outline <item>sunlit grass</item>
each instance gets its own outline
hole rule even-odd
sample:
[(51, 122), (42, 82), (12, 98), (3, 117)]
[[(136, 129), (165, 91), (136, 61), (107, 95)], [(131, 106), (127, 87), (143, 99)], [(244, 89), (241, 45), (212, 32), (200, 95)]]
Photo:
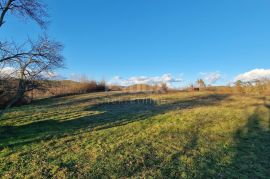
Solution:
[[(264, 100), (258, 96), (244, 96), (204, 93), (139, 94), (99, 93), (50, 99), (38, 101), (33, 104), (12, 109), (0, 123), (0, 175), (4, 178), (24, 177), (41, 178), (55, 177), (62, 178), (90, 178), (111, 177), (116, 178), (129, 177), (188, 178), (204, 178), (208, 177), (219, 178), (267, 178), (270, 174), (270, 153), (269, 110), (264, 105)], [(134, 99), (148, 99), (147, 103)]]

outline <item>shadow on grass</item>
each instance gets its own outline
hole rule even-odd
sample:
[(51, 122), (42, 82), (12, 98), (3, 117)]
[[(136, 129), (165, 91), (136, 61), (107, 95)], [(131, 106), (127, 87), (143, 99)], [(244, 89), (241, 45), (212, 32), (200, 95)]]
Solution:
[[(23, 107), (26, 114), (20, 115), (19, 119), (23, 119), (26, 117), (30, 117), (34, 115), (30, 111), (37, 110), (48, 110), (61, 107), (69, 107), (73, 105), (73, 104), (90, 103), (95, 103), (100, 101), (105, 100), (111, 99), (123, 96), (125, 94), (117, 92), (109, 93), (101, 93), (97, 96), (86, 96), (81, 99), (81, 95), (91, 95), (90, 93), (88, 94), (81, 94), (67, 96), (57, 97), (52, 96), (47, 98), (34, 100), (32, 103), (24, 105), (20, 107)], [(1, 120), (3, 121), (12, 120), (13, 116), (9, 117), (5, 117), (2, 119), (0, 119)], [(18, 109), (18, 110), (22, 109), (19, 107), (15, 107), (11, 109), (19, 108)]]
[(0, 148), (9, 147), (20, 147), (18, 146), (29, 144), (43, 140), (48, 140), (52, 138), (56, 138), (67, 135), (72, 135), (83, 130), (84, 131), (100, 130), (123, 125), (137, 121), (144, 120), (156, 115), (165, 113), (171, 110), (179, 110), (188, 108), (192, 108), (200, 106), (215, 105), (229, 96), (227, 95), (209, 95), (205, 96), (198, 96), (191, 99), (179, 101), (175, 101), (172, 103), (159, 104), (152, 99), (141, 99), (99, 104), (89, 107), (86, 111), (99, 111), (100, 113), (74, 119), (61, 121), (57, 120), (46, 120), (34, 122), (25, 125), (17, 126), (0, 126)]
[(86, 96), (86, 98), (80, 99), (81, 98), (77, 99), (75, 98), (80, 97), (83, 95), (91, 95), (91, 93), (81, 94), (76, 94), (68, 96), (53, 97), (49, 97), (49, 98), (35, 100), (32, 104), (36, 106), (43, 106), (45, 105), (50, 108), (58, 107), (60, 105), (66, 105), (66, 106), (74, 104), (79, 103), (89, 102), (97, 100), (102, 100), (103, 98), (110, 97), (110, 98), (115, 97), (119, 97), (124, 95), (123, 93), (117, 92), (102, 92), (98, 93), (92, 93), (93, 95), (100, 94), (97, 96), (89, 98), (89, 96)]
[[(223, 148), (218, 151), (211, 151), (201, 155), (194, 155), (194, 151), (199, 152), (198, 139), (201, 137), (200, 130), (205, 124), (199, 121), (191, 127), (190, 132), (191, 130), (189, 141), (180, 152), (173, 154), (170, 161), (161, 169), (164, 178), (177, 178), (181, 177), (186, 178), (269, 178), (270, 174), (270, 105), (265, 105), (269, 110), (268, 126), (263, 127), (261, 121), (263, 121), (263, 113), (257, 108), (251, 116), (250, 115), (245, 126), (236, 131), (234, 137), (235, 145), (232, 150), (234, 156), (229, 164), (227, 165), (222, 164), (222, 155), (225, 156), (227, 151)], [(195, 165), (196, 166), (188, 165), (188, 160), (192, 160)], [(186, 161), (182, 161), (181, 159), (188, 159)]]
[(161, 172), (162, 178), (191, 178), (189, 179), (198, 178), (226, 178), (223, 174), (222, 170), (224, 166), (220, 163), (222, 157), (221, 155), (224, 151), (211, 150), (212, 146), (209, 146), (212, 144), (210, 140), (204, 130), (211, 125), (211, 121), (206, 118), (201, 118), (203, 119), (193, 121), (190, 127), (186, 130), (184, 134), (187, 141), (181, 149), (172, 154), (169, 161), (164, 163)]
[[(236, 153), (231, 166), (229, 166), (231, 171), (230, 173), (231, 177), (244, 178), (266, 178), (270, 176), (270, 117), (267, 123), (269, 123), (268, 130), (262, 127), (261, 121), (263, 121), (261, 112), (260, 112), (258, 107), (254, 112), (249, 118), (245, 126), (237, 131), (235, 135), (236, 147)], [(270, 115), (270, 108), (269, 104), (264, 106), (268, 108)]]

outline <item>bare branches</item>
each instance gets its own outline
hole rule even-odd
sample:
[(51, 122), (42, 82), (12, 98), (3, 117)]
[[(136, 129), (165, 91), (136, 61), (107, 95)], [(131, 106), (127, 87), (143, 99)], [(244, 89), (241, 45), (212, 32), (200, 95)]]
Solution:
[(29, 54), (29, 52), (23, 49), (25, 45), (26, 44), (30, 42), (27, 42), (21, 45), (19, 45), (13, 42), (5, 42), (1, 43), (0, 41), (0, 64), (8, 66), (17, 61), (18, 63), (18, 59), (24, 58), (25, 56)]
[[(34, 83), (38, 80), (46, 78), (46, 74), (51, 72), (57, 68), (63, 67), (63, 61), (64, 59), (62, 55), (63, 45), (58, 42), (51, 40), (46, 36), (42, 36), (36, 41), (32, 41), (30, 40), (22, 46), (17, 46), (14, 44), (5, 50), (4, 55), (8, 54), (9, 62), (11, 62), (12, 67), (11, 70), (16, 71), (15, 76), (11, 78), (19, 81), (17, 92), (14, 97), (2, 112), (0, 112), (0, 116), (10, 107), (18, 101), (23, 98), (26, 91), (33, 90), (37, 85)], [(10, 74), (7, 76), (11, 76)]]
[(4, 20), (6, 15), (9, 11), (15, 15), (16, 15), (23, 18), (29, 18), (33, 20), (38, 23), (41, 27), (45, 28), (47, 23), (48, 14), (46, 5), (40, 0), (1, 0), (0, 3), (0, 28), (5, 22)]
[[(52, 71), (57, 68), (63, 67), (63, 59), (64, 59), (62, 55), (63, 45), (58, 42), (51, 40), (49, 40), (47, 36), (41, 36), (37, 41), (33, 41), (29, 40), (24, 46), (17, 46), (14, 44), (11, 46), (13, 47), (0, 52), (3, 52), (0, 57), (3, 60), (8, 59), (8, 61), (12, 63), (15, 68), (19, 68), (22, 72), (25, 79), (30, 78), (36, 78), (42, 73), (48, 72)], [(10, 45), (7, 47), (11, 47)]]
[(9, 63), (18, 64), (15, 66), (20, 66), (21, 68), (24, 66), (33, 70), (31, 71), (37, 71), (34, 69), (38, 69), (42, 66), (43, 70), (52, 70), (63, 66), (63, 57), (61, 53), (63, 49), (63, 45), (58, 42), (51, 40), (46, 36), (42, 36), (36, 41), (29, 40), (21, 46), (14, 44), (16, 43), (4, 44), (0, 45), (0, 63), (4, 62)]
[[(25, 18), (29, 18), (37, 22), (41, 27), (45, 27), (47, 23), (47, 19), (48, 15), (46, 5), (41, 1), (43, 0), (0, 0), (0, 29), (5, 22), (5, 17), (7, 14), (9, 12), (20, 17)], [(19, 59), (25, 58), (25, 56), (34, 55), (33, 52), (29, 51), (21, 50), (21, 47), (16, 45), (17, 44), (12, 43), (2, 42), (0, 39), (0, 63), (1, 65), (6, 64), (10, 64), (17, 61)], [(37, 54), (38, 57), (42, 54)]]

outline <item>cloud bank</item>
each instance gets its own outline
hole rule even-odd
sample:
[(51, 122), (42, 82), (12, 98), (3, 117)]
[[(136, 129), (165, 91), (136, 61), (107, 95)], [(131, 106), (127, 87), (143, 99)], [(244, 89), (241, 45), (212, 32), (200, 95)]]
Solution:
[(165, 83), (169, 86), (174, 86), (175, 83), (179, 83), (183, 81), (181, 80), (183, 79), (174, 77), (170, 74), (164, 74), (160, 76), (153, 76), (155, 77), (147, 76), (137, 76), (131, 77), (127, 79), (125, 79), (119, 76), (115, 76), (110, 82), (109, 80), (109, 84), (114, 84), (123, 86), (127, 86), (137, 84), (147, 84), (152, 85), (156, 84)]
[(244, 82), (248, 82), (256, 80), (269, 79), (270, 79), (270, 69), (255, 69), (250, 71), (249, 71), (242, 74), (239, 74), (239, 75), (235, 77), (234, 81), (236, 81), (240, 80)]
[(209, 73), (201, 73), (201, 75), (204, 81), (206, 81), (208, 84), (212, 84), (211, 85), (216, 83), (216, 82), (222, 78), (222, 76), (220, 72), (211, 72)]
[(9, 76), (16, 77), (17, 75), (15, 68), (11, 67), (5, 67), (1, 69), (0, 70), (0, 77), (4, 77)]
[[(1, 69), (0, 70), (0, 77), (2, 78), (11, 77), (15, 78), (19, 76), (18, 71), (13, 67), (5, 67)], [(55, 72), (44, 72), (46, 71), (42, 72), (41, 71), (40, 75), (42, 78), (51, 79), (58, 79), (59, 77), (59, 75)]]

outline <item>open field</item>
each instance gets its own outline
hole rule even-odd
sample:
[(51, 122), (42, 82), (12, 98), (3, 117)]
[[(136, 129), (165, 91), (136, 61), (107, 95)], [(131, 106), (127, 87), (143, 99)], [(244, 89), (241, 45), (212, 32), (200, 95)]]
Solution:
[(30, 105), (13, 108), (0, 122), (0, 174), (1, 178), (27, 177), (32, 178), (98, 178), (102, 177), (121, 178), (137, 177), (176, 178), (264, 178), (270, 177), (270, 114), (267, 97), (225, 94), (218, 94), (207, 92), (159, 94), (123, 94), (116, 92), (112, 93), (96, 93), (35, 101)]

